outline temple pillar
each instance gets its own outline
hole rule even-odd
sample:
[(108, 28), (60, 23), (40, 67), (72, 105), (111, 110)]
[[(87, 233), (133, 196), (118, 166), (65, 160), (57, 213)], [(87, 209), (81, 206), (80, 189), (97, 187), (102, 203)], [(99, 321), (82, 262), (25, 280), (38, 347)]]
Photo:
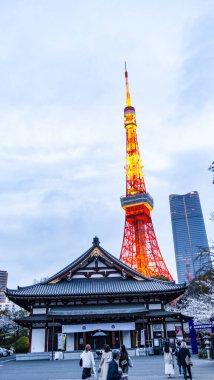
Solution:
[(163, 320), (163, 336), (165, 340), (167, 337), (166, 324), (165, 317)]
[(115, 342), (116, 344), (115, 335), (115, 331), (112, 331), (112, 348), (115, 348)]
[(87, 333), (83, 332), (83, 344), (84, 348), (87, 343), (86, 340), (86, 334)]
[(29, 331), (29, 337), (28, 348), (28, 352), (31, 352), (31, 348), (32, 336), (32, 329), (30, 326)]
[(183, 320), (181, 323), (182, 335), (184, 340), (185, 335), (184, 328)]
[(135, 348), (136, 344), (136, 332), (134, 329), (132, 332), (132, 348)]
[(48, 327), (46, 323), (45, 332), (45, 344), (44, 351), (47, 352), (48, 352)]
[(147, 327), (148, 341), (148, 346), (151, 347), (153, 346), (152, 340), (153, 338), (153, 333), (152, 324), (150, 324), (150, 320), (148, 319)]

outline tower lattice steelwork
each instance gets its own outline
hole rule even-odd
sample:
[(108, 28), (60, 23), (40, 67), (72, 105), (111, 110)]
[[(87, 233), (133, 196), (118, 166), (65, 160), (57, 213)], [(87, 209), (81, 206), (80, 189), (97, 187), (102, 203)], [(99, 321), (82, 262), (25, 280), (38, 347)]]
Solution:
[(125, 222), (123, 242), (120, 256), (120, 260), (149, 277), (164, 276), (172, 280), (173, 279), (164, 261), (158, 245), (150, 213), (153, 208), (153, 199), (146, 190), (143, 173), (143, 167), (140, 155), (136, 131), (137, 127), (135, 109), (131, 103), (131, 99), (128, 78), (128, 73), (125, 67), (126, 93), (126, 106), (124, 110), (124, 122), (126, 133), (126, 196), (121, 196), (121, 205), (125, 212)]

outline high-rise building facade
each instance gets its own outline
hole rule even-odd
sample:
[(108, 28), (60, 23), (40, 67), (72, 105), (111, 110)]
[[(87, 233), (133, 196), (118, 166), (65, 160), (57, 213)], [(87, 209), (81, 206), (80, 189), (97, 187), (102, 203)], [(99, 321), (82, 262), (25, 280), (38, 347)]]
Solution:
[(192, 191), (192, 192), (182, 195), (173, 194), (169, 196), (171, 217), (175, 253), (178, 279), (179, 282), (189, 282), (197, 275), (204, 273), (212, 268), (211, 260), (203, 216), (198, 191)]
[(6, 301), (6, 297), (4, 293), (6, 291), (7, 285), (8, 274), (7, 271), (4, 271), (0, 270), (0, 302), (4, 302)]

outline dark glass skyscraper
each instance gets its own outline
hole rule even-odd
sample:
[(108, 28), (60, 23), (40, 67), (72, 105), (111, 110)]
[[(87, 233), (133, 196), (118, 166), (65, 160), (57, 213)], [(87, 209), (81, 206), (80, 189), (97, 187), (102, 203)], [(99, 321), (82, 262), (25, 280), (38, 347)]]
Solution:
[(198, 191), (193, 191), (184, 195), (179, 195), (173, 194), (169, 196), (171, 217), (175, 253), (178, 279), (179, 282), (188, 282), (193, 279), (196, 275), (201, 274), (209, 270), (212, 266), (207, 237), (204, 222)]

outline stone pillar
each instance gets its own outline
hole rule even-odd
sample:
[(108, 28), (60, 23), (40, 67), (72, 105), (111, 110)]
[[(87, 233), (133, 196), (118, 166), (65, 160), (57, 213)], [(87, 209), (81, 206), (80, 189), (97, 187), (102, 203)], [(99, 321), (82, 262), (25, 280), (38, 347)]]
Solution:
[(69, 333), (67, 334), (66, 335), (66, 351), (74, 351), (74, 333)]
[(131, 348), (131, 336), (130, 331), (122, 331), (123, 343), (126, 347), (127, 348)]

